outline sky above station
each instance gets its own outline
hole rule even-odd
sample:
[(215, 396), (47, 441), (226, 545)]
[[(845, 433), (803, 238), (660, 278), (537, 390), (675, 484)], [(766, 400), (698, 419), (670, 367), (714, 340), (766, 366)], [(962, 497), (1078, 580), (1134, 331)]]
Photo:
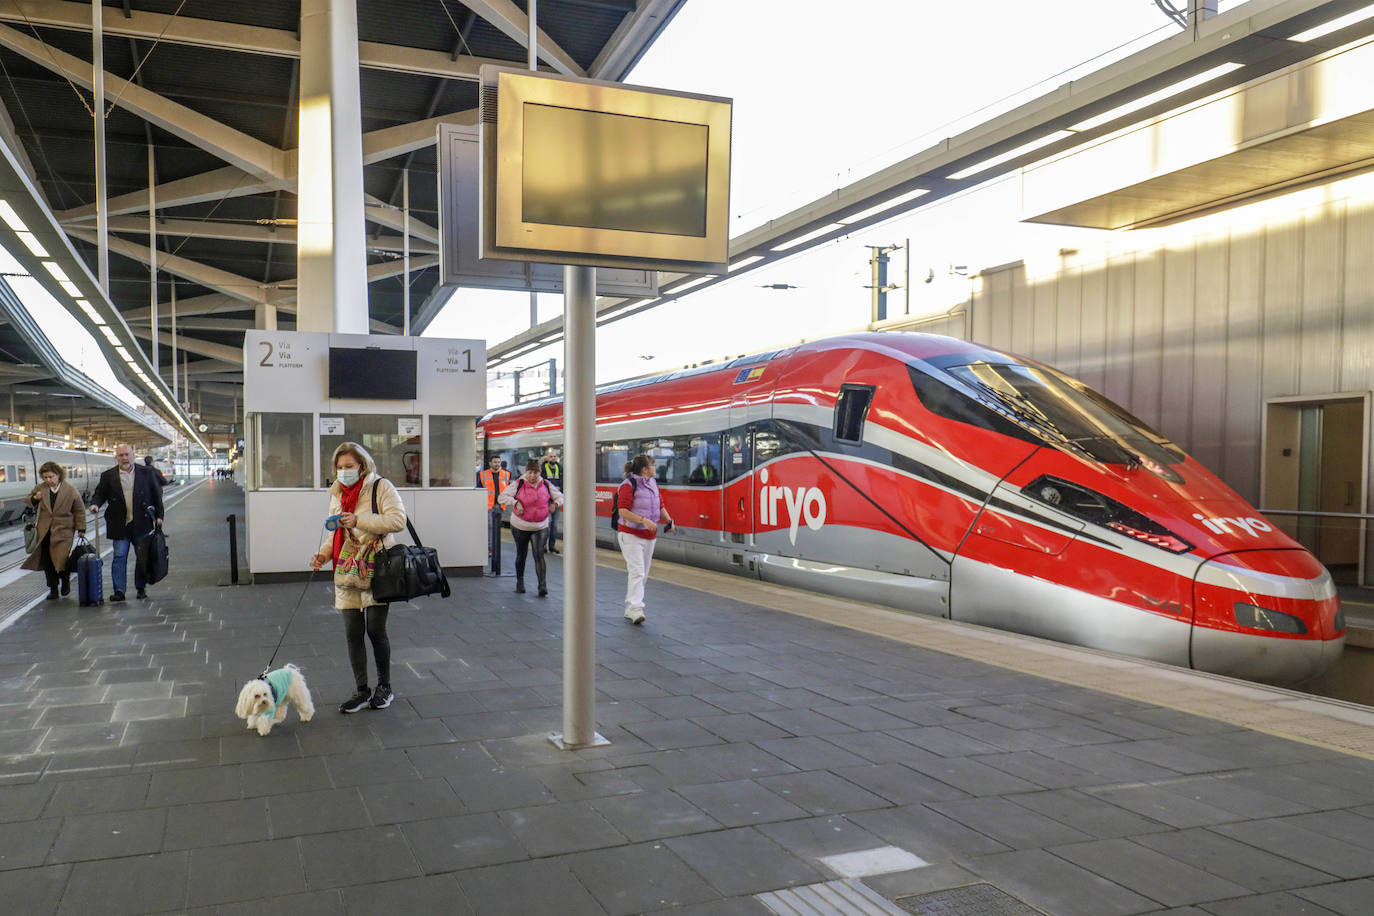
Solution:
[[(843, 8), (818, 0), (689, 0), (624, 82), (733, 99), (730, 236), (734, 237), (1179, 31), (1152, 0), (1065, 0), (1049, 6), (1008, 0), (961, 4), (916, 0), (862, 0)], [(1101, 232), (1020, 223), (1020, 181), (1013, 175), (829, 242), (597, 330), (597, 382), (606, 382), (767, 349), (860, 327), (869, 321), (871, 307), (869, 245), (907, 245), (890, 256), (889, 283), (905, 284), (909, 252), (910, 314), (942, 313), (968, 298), (971, 274), (979, 269), (1080, 244)], [(531, 325), (530, 294), (461, 288), (426, 330), (426, 336), (481, 338), (497, 344)], [(489, 407), (513, 401), (512, 370), (523, 369), (522, 394), (546, 390), (549, 358), (564, 363), (561, 340), (489, 373)], [(540, 294), (536, 320), (545, 321), (562, 313), (562, 295)], [(900, 289), (888, 294), (888, 316), (906, 311), (908, 292)], [(1220, 11), (1240, 4), (1221, 0)]]

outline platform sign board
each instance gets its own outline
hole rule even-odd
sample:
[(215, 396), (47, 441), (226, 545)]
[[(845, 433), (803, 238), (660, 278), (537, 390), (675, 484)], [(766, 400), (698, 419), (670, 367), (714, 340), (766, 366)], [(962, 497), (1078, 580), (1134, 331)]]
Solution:
[(479, 252), (481, 258), (699, 273), (724, 273), (728, 258), (730, 147), (732, 105), (729, 99), (626, 86), (615, 82), (577, 78), (486, 65), (481, 68)]
[[(461, 287), (551, 293), (563, 292), (563, 267), (556, 263), (538, 263), (479, 258), (479, 187), (481, 171), (479, 129), (476, 125), (442, 124), (438, 128), (438, 165), (440, 224), (440, 288), (451, 290)], [(597, 272), (597, 295), (652, 299), (658, 295), (658, 271), (638, 268), (607, 268)]]

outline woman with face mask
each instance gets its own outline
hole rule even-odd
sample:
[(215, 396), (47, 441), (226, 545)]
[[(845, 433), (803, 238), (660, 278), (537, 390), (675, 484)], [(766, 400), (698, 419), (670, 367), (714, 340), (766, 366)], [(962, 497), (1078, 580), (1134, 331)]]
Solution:
[[(406, 513), (398, 492), (391, 482), (375, 473), (371, 456), (357, 443), (343, 442), (334, 451), (332, 464), (337, 478), (330, 488), (330, 517), (337, 517), (337, 527), (326, 538), (310, 561), (311, 568), (318, 570), (328, 563), (337, 564), (346, 543), (351, 537), (364, 545), (379, 541), (378, 549), (394, 546), (393, 534), (406, 526)], [(390, 705), (394, 697), (390, 681), (390, 646), (386, 628), (388, 605), (374, 601), (370, 588), (346, 588), (335, 584), (335, 607), (343, 612), (349, 658), (357, 689), (355, 695), (340, 705), (341, 713), (354, 713), (364, 708), (381, 709)], [(377, 674), (377, 688), (370, 691), (364, 635), (371, 642)]]
[(28, 504), (38, 512), (36, 521), (40, 542), (22, 565), (23, 569), (44, 571), (49, 589), (48, 600), (55, 600), (70, 593), (70, 571), (67, 567), (76, 534), (85, 535), (86, 512), (81, 496), (72, 484), (65, 480), (65, 471), (58, 463), (49, 461), (39, 468), (41, 481), (28, 496)]

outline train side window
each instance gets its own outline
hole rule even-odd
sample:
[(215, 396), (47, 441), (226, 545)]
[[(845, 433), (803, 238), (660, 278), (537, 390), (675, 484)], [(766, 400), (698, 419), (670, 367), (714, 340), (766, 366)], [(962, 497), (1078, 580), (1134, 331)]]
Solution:
[(17, 467), (17, 479), (20, 481), (27, 481), (27, 467), (22, 465)]
[(862, 444), (865, 419), (873, 398), (874, 390), (873, 386), (843, 385), (836, 403), (834, 434), (836, 440), (853, 444)]
[(596, 479), (599, 484), (617, 484), (625, 479), (624, 464), (638, 454), (638, 443), (632, 440), (618, 440), (597, 443)]
[(721, 482), (721, 442), (719, 436), (697, 436), (678, 438), (678, 455), (686, 459), (689, 469), (687, 483), (691, 486), (718, 486)]
[(14, 477), (14, 466), (0, 466), (0, 483), (6, 482)]
[(731, 481), (741, 476), (751, 474), (754, 466), (750, 429), (744, 425), (727, 431), (725, 435), (725, 445), (723, 457), (725, 480)]

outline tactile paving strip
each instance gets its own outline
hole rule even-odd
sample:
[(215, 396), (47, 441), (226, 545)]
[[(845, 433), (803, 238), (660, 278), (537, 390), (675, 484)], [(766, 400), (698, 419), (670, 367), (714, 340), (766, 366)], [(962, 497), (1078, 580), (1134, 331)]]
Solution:
[(913, 896), (898, 898), (896, 902), (904, 912), (924, 916), (1043, 916), (1042, 912), (989, 884), (980, 883)]
[(755, 895), (757, 899), (778, 916), (906, 916), (907, 911), (898, 908), (889, 901), (857, 880), (846, 879), (803, 886)]

